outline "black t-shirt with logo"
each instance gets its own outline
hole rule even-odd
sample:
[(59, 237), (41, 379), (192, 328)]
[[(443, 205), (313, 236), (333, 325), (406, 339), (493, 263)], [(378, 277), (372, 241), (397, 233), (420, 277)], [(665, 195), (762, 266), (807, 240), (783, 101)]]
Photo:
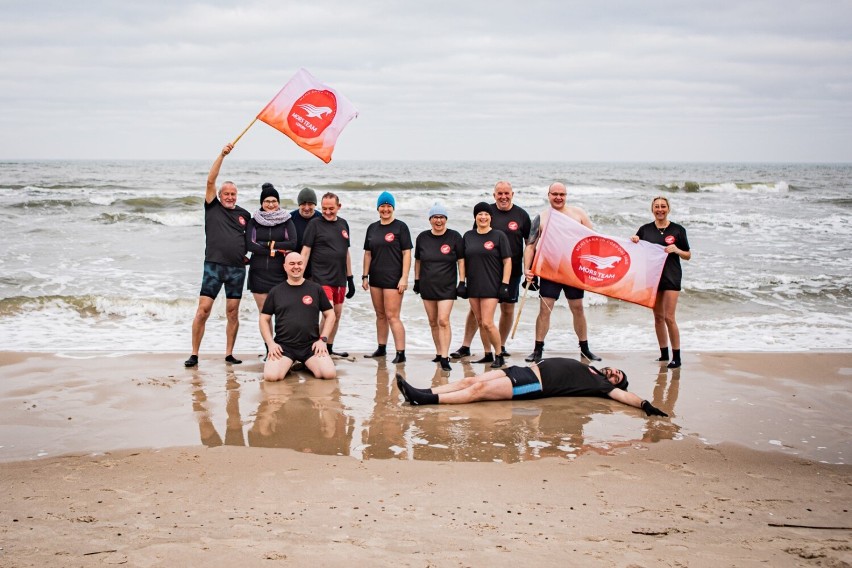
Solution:
[(310, 346), (319, 339), (319, 317), (321, 313), (332, 308), (330, 301), (320, 285), (308, 280), (303, 280), (302, 284), (294, 286), (286, 280), (271, 289), (263, 306), (262, 313), (273, 316), (275, 328), (275, 343), (300, 348)]
[(347, 285), (346, 261), (350, 240), (349, 225), (345, 220), (339, 217), (334, 221), (327, 221), (323, 216), (308, 223), (303, 238), (303, 245), (311, 248), (309, 260), (312, 274), (312, 280), (322, 285), (339, 287)]
[(512, 257), (508, 238), (504, 232), (496, 230), (492, 230), (485, 234), (479, 234), (475, 229), (466, 232), (463, 238), (464, 244), (465, 270), (467, 281), (468, 296), (472, 298), (497, 298), (503, 275), (503, 259)]
[(506, 211), (501, 211), (495, 203), (489, 205), (491, 212), (491, 228), (502, 231), (507, 235), (511, 249), (512, 265), (512, 276), (520, 276), (523, 271), (523, 257), (525, 245), (525, 239), (529, 238), (531, 226), (531, 219), (525, 210), (515, 205)]
[(395, 219), (384, 226), (379, 220), (369, 225), (366, 232), (364, 244), (364, 250), (370, 252), (371, 258), (369, 269), (369, 285), (381, 288), (396, 288), (402, 276), (402, 251), (409, 250), (413, 247), (409, 228), (404, 222)]
[(219, 264), (238, 267), (245, 265), (246, 248), (245, 237), (247, 224), (251, 216), (249, 212), (238, 206), (233, 209), (225, 208), (216, 196), (210, 203), (205, 201), (205, 233), (206, 237), (205, 260)]
[[(642, 240), (665, 247), (670, 244), (674, 244), (683, 251), (689, 251), (690, 249), (685, 228), (671, 221), (662, 234), (653, 221), (639, 228), (635, 234)], [(670, 252), (666, 259), (658, 290), (681, 290), (682, 272), (679, 255)]]
[(610, 392), (617, 387), (607, 380), (605, 376), (598, 373), (586, 365), (576, 360), (568, 358), (552, 358), (539, 361), (538, 366), (542, 381), (542, 391), (513, 397), (517, 399), (531, 399), (551, 397), (608, 397)]
[(455, 230), (447, 229), (443, 235), (435, 236), (430, 229), (418, 234), (414, 249), (415, 259), (420, 261), (419, 277), (420, 285), (420, 294), (423, 300), (435, 300), (456, 299), (456, 290), (458, 274), (457, 267), (457, 261), (464, 258), (464, 244), (462, 236)]

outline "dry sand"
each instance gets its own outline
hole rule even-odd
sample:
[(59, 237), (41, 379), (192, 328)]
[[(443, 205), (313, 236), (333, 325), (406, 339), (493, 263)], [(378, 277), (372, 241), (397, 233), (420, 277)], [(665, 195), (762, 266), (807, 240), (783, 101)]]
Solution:
[[(398, 369), (417, 385), (447, 381), (422, 354), (400, 367), (363, 359), (340, 362), (341, 379), (325, 383), (299, 375), (274, 385), (261, 383), (256, 359), (231, 368), (217, 357), (203, 356), (199, 370), (183, 370), (179, 355), (62, 355), (0, 354), (0, 479), (4, 492), (0, 505), (0, 566), (87, 566), (118, 564), (133, 566), (361, 566), (511, 566), (852, 566), (852, 470), (849, 465), (851, 353), (785, 354), (691, 354), (680, 373), (664, 372), (640, 354), (607, 354), (605, 362), (627, 369), (633, 391), (671, 413), (671, 419), (646, 418), (642, 412), (607, 400), (571, 399), (417, 408), (402, 404), (391, 377)], [(482, 369), (478, 366), (455, 365), (450, 380)]]

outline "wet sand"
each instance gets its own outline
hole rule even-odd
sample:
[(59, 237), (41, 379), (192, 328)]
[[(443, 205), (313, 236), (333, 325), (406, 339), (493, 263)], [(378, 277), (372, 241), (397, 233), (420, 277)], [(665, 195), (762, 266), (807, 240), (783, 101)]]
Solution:
[[(274, 385), (259, 380), (260, 360), (244, 353), (244, 365), (229, 367), (218, 357), (203, 354), (198, 370), (185, 370), (178, 354), (0, 354), (0, 478), (5, 492), (0, 507), (0, 566), (128, 564), (133, 566), (222, 565), (343, 565), (465, 566), (517, 564), (607, 566), (843, 566), (852, 563), (852, 474), (850, 466), (852, 353), (691, 353), (680, 371), (665, 371), (643, 353), (605, 353), (605, 363), (626, 369), (633, 391), (673, 415), (668, 419), (646, 418), (642, 412), (605, 399), (563, 399), (417, 408), (403, 404), (391, 377), (399, 371), (418, 387), (447, 381), (423, 353), (401, 366), (360, 358), (338, 362), (341, 379), (324, 383), (300, 374)], [(485, 367), (455, 364), (450, 381)]]

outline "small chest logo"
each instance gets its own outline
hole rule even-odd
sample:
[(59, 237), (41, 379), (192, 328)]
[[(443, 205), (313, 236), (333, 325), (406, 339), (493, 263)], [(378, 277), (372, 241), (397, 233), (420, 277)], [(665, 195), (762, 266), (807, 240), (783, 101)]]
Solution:
[(508, 225), (508, 229), (511, 231), (517, 231), (519, 227), (518, 223), (514, 221), (511, 221)]
[(450, 254), (451, 250), (451, 247), (447, 244), (443, 244), (440, 248), (441, 253), (445, 255)]
[(631, 261), (629, 255), (623, 247), (615, 241), (601, 236), (591, 236), (583, 239), (576, 244), (571, 255), (571, 265), (575, 275), (584, 283), (593, 287), (601, 287), (615, 284), (623, 278), (629, 270)]
[(246, 222), (243, 216), (238, 216), (238, 221), (241, 226), (245, 226), (246, 224)]
[(494, 249), (494, 245), (495, 246), (493, 242), (489, 240), (490, 241), (486, 241), (483, 246), (484, 246), (485, 249), (490, 251), (490, 250)]
[(335, 96), (331, 91), (309, 90), (302, 95), (293, 105), (288, 114), (287, 123), (292, 132), (299, 136), (306, 138), (315, 138), (321, 135), (326, 128), (332, 123), (337, 111), (337, 102)]
[(675, 237), (672, 235), (667, 235), (664, 240), (667, 245), (670, 245), (674, 244), (675, 240)]
[(344, 239), (349, 239), (349, 236), (348, 231), (346, 231), (345, 229), (341, 231), (341, 235), (342, 235)]
[(392, 233), (388, 233), (384, 236), (384, 240), (389, 243), (394, 241), (395, 239), (395, 235)]
[(311, 305), (313, 303), (313, 299), (311, 296), (305, 295), (302, 299), (303, 304), (307, 305)]

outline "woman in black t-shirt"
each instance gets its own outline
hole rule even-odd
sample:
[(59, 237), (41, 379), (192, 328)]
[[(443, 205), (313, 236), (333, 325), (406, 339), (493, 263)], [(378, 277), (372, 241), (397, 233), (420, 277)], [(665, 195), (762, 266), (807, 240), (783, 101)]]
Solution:
[(386, 191), (378, 197), (377, 206), (380, 220), (369, 225), (365, 236), (362, 283), (363, 290), (369, 290), (376, 315), (376, 322), (378, 346), (377, 351), (365, 357), (380, 357), (386, 355), (386, 347), (389, 331), (393, 332), (396, 354), (393, 363), (405, 363), (405, 330), (400, 317), (402, 298), (408, 284), (412, 244), (410, 232), (406, 224), (394, 218), (395, 202), (393, 195)]
[(418, 234), (415, 245), (415, 277), (414, 292), (420, 294), (427, 314), (436, 351), (435, 362), (439, 362), (443, 371), (451, 371), (448, 353), (451, 337), (450, 316), (457, 293), (458, 280), (465, 281), (464, 249), (462, 236), (456, 231), (447, 228), (447, 209), (442, 205), (436, 202), (429, 212), (430, 229)]
[(504, 361), (501, 352), (501, 340), (498, 328), (494, 323), (494, 315), (499, 299), (508, 299), (511, 295), (508, 284), (511, 276), (511, 248), (505, 232), (493, 230), (490, 225), (491, 219), (490, 206), (483, 201), (474, 206), (475, 228), (465, 233), (464, 238), (465, 271), (467, 276), (467, 292), (470, 304), (480, 328), (480, 336), (486, 354), (475, 363), (490, 363), (493, 368), (503, 367)]
[(680, 343), (679, 329), (675, 319), (675, 314), (681, 285), (682, 273), (680, 261), (692, 258), (685, 228), (668, 220), (670, 209), (669, 201), (666, 197), (660, 196), (653, 199), (651, 210), (654, 216), (654, 222), (643, 225), (631, 239), (635, 243), (642, 240), (663, 246), (668, 254), (659, 283), (655, 304), (653, 309), (656, 334), (661, 354), (658, 361), (664, 362), (669, 360), (669, 340), (672, 348), (672, 358), (667, 368), (677, 368), (681, 366)]

